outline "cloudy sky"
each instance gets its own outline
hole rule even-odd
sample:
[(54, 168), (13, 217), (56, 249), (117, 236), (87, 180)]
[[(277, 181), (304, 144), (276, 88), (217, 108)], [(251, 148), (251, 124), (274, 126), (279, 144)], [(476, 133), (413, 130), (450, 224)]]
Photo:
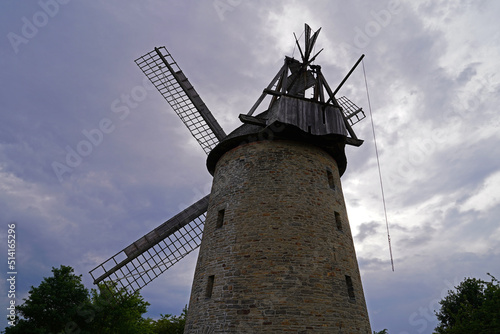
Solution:
[[(500, 3), (493, 1), (347, 1), (251, 1), (247, 0), (173, 1), (75, 1), (63, 0), (19, 1), (7, 0), (0, 5), (0, 117), (0, 237), (6, 254), (7, 223), (17, 222), (17, 301), (61, 264), (73, 266), (88, 288), (93, 287), (88, 271), (209, 192), (211, 178), (205, 167), (205, 154), (157, 91), (145, 90), (144, 76), (133, 60), (159, 46), (167, 47), (227, 133), (239, 125), (237, 114), (246, 113), (282, 65), (284, 55), (295, 56), (293, 32), (300, 36), (306, 21), (315, 30), (322, 27), (316, 48), (324, 48), (317, 61), (331, 86), (335, 87), (362, 53), (367, 54), (364, 61), (380, 157), (396, 271), (391, 270), (386, 228), (370, 118), (354, 126), (358, 136), (366, 141), (361, 148), (347, 147), (348, 169), (342, 179), (373, 331), (388, 328), (390, 333), (430, 333), (437, 323), (433, 314), (445, 292), (468, 276), (487, 279), (487, 271), (500, 278), (500, 190), (500, 116), (495, 102), (500, 95), (498, 70), (500, 66)], [(141, 291), (151, 304), (149, 316), (170, 313), (178, 314), (188, 301), (197, 253), (191, 255)], [(369, 111), (361, 66), (340, 92)], [(84, 148), (87, 134), (96, 129), (104, 130), (102, 140)], [(80, 159), (66, 160), (70, 151), (88, 149)], [(8, 305), (6, 284), (0, 287), (2, 305)], [(127, 113), (116, 113), (112, 106), (127, 106)], [(55, 165), (67, 167), (55, 172)]]

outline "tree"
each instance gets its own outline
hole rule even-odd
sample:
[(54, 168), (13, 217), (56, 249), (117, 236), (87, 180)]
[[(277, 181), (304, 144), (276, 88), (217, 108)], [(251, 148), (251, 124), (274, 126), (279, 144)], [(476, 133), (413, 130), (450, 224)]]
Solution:
[(74, 274), (74, 269), (66, 265), (59, 268), (52, 268), (53, 277), (44, 278), (38, 287), (31, 287), (28, 298), (24, 299), (24, 303), (16, 307), (17, 315), (15, 325), (5, 328), (4, 334), (50, 334), (54, 333), (105, 334), (153, 334), (154, 320), (142, 318), (149, 304), (137, 293), (129, 297), (123, 290), (117, 291), (114, 286), (100, 286), (100, 291), (93, 289), (89, 292), (81, 282), (81, 277)]
[(162, 315), (161, 314), (161, 318), (154, 322), (153, 326), (153, 330), (155, 334), (183, 334), (186, 320), (187, 307), (184, 308), (180, 316), (174, 316), (170, 314)]
[(24, 299), (24, 303), (16, 308), (17, 314), (23, 318), (16, 318), (15, 326), (5, 328), (5, 334), (15, 334), (19, 333), (28, 334), (34, 334), (57, 333), (63, 331), (68, 323), (76, 323), (82, 326), (84, 319), (78, 315), (78, 306), (84, 303), (88, 300), (88, 294), (87, 290), (81, 282), (81, 276), (75, 276), (73, 268), (63, 265), (59, 268), (52, 268), (53, 277), (45, 278), (38, 287), (31, 287), (28, 298)]
[(117, 291), (114, 286), (108, 286), (100, 285), (98, 290), (92, 288), (90, 300), (90, 305), (87, 311), (89, 323), (90, 333), (109, 334), (115, 333), (120, 334), (132, 334), (136, 333), (153, 334), (152, 328), (153, 324), (151, 319), (145, 319), (141, 316), (146, 312), (149, 305), (138, 292), (130, 296), (126, 294), (124, 290)]
[(388, 334), (388, 333), (387, 329), (384, 329), (378, 332), (374, 331), (373, 334)]
[(434, 333), (441, 334), (451, 334), (472, 333), (479, 334), (500, 333), (500, 287), (499, 282), (493, 275), (488, 274), (491, 278), (491, 282), (486, 282), (482, 280), (473, 278), (467, 278), (456, 287), (456, 291), (449, 291), (447, 296), (440, 301), (441, 309), (435, 314), (440, 322), (436, 328)]

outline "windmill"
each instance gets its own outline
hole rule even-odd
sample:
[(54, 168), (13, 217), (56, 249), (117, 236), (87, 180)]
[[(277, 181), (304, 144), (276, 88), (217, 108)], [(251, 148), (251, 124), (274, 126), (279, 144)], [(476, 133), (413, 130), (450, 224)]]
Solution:
[[(304, 35), (305, 44), (303, 49), (295, 37), (301, 60), (285, 57), (283, 65), (247, 114), (239, 114), (242, 125), (227, 136), (165, 47), (157, 48), (134, 61), (167, 101), (208, 155), (207, 166), (214, 179), (211, 193), (126, 247), (91, 271), (95, 284), (111, 284), (133, 294), (201, 245), (190, 301), (186, 333), (211, 332), (277, 332), (285, 328), (318, 332), (335, 330), (370, 334), (370, 326), (339, 177), (346, 169), (345, 145), (359, 146), (364, 142), (356, 137), (352, 126), (365, 117), (364, 111), (345, 97), (336, 98), (336, 94), (362, 59), (361, 57), (335, 90), (331, 89), (321, 71), (321, 67), (313, 63), (321, 51), (313, 54), (315, 43), (321, 29), (315, 32), (306, 24)], [(253, 115), (268, 96), (271, 100), (264, 111)]]

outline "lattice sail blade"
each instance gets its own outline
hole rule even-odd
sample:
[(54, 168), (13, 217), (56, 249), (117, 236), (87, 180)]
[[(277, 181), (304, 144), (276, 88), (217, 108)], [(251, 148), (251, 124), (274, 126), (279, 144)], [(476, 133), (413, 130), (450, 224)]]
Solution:
[(205, 104), (166, 48), (162, 46), (142, 56), (135, 60), (136, 63), (165, 99), (188, 128), (191, 133), (202, 147), (204, 151), (208, 154), (215, 145), (227, 135), (225, 133)]
[(357, 123), (366, 117), (365, 113), (364, 112), (361, 108), (357, 106), (345, 96), (341, 96), (343, 97), (337, 98), (337, 101), (342, 108), (344, 114), (349, 122), (351, 126)]
[(209, 197), (208, 195), (167, 221), (158, 227), (99, 265), (90, 272), (95, 284), (104, 283), (116, 285), (117, 290), (123, 289), (130, 295), (142, 288), (194, 250), (200, 246), (201, 239)]

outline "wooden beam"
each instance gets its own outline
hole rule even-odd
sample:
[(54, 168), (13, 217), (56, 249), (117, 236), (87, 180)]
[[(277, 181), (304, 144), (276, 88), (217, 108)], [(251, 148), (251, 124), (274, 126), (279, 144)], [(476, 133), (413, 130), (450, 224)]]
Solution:
[[(286, 64), (285, 63), (273, 79), (266, 89), (269, 90), (273, 87), (274, 84), (280, 77), (287, 68)], [(247, 114), (249, 116), (253, 115), (253, 114), (257, 108), (264, 99), (266, 95), (266, 94), (264, 91), (259, 98), (255, 103)]]
[[(157, 244), (162, 240), (171, 235), (207, 211), (209, 199), (209, 194), (197, 202), (193, 204), (153, 230), (124, 249), (111, 258), (104, 262), (105, 263), (117, 256), (123, 252), (128, 257), (122, 261), (106, 272), (94, 280), (94, 284), (97, 284), (111, 275), (149, 249)], [(99, 266), (94, 269), (95, 271)]]
[(240, 121), (247, 124), (255, 125), (265, 127), (267, 124), (266, 120), (243, 114), (240, 114), (239, 117)]

